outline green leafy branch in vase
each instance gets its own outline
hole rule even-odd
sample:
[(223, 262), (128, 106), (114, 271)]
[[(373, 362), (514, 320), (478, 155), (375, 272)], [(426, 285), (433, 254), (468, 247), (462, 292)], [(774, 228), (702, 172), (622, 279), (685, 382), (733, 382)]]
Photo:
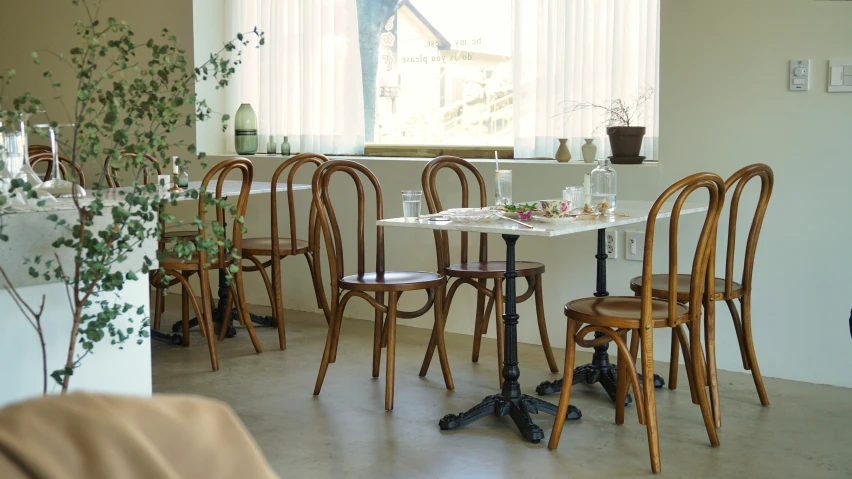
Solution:
[[(146, 241), (160, 241), (167, 226), (184, 224), (166, 211), (167, 206), (175, 206), (180, 193), (203, 201), (205, 208), (223, 209), (242, 228), (243, 217), (236, 217), (236, 207), (204, 190), (190, 190), (161, 198), (156, 184), (147, 178), (172, 165), (171, 155), (181, 149), (203, 163), (204, 154), (193, 145), (173, 138), (177, 131), (213, 117), (215, 113), (205, 100), (197, 98), (193, 87), (200, 81), (214, 81), (216, 90), (227, 86), (241, 61), (242, 49), (264, 45), (264, 34), (256, 29), (238, 35), (196, 68), (189, 65), (176, 37), (163, 28), (160, 39), (137, 43), (130, 25), (110, 17), (103, 23), (98, 18), (99, 0), (72, 0), (85, 11), (86, 20), (75, 22), (79, 43), (66, 54), (44, 51), (32, 52), (32, 59), (38, 66), (46, 57), (74, 71), (76, 82), (72, 103), (63, 94), (66, 87), (48, 70), (42, 74), (52, 89), (66, 119), (75, 127), (59, 131), (59, 148), (70, 159), (69, 173), (78, 165), (96, 163), (101, 173), (85, 198), (75, 188), (70, 192), (73, 215), (52, 212), (43, 217), (54, 225), (57, 236), (53, 243), (57, 253), (51, 260), (38, 257), (24, 259), (31, 276), (49, 281), (59, 281), (65, 284), (72, 317), (70, 342), (64, 363), (49, 375), (67, 392), (70, 378), (96, 344), (106, 340), (120, 347), (134, 337), (140, 344), (149, 334), (147, 308), (116, 300), (115, 294), (143, 274), (163, 275), (152, 257), (139, 251)], [(187, 260), (200, 250), (215, 258), (220, 247), (229, 249), (232, 243), (225, 238), (224, 226), (215, 220), (204, 221), (197, 215), (191, 223), (208, 234), (171, 240), (170, 247), (179, 258)], [(0, 108), (0, 119), (4, 125), (17, 125), (28, 114), (45, 114), (53, 127), (58, 125), (39, 96), (27, 93), (11, 99), (11, 108)], [(40, 317), (43, 311), (26, 304), (0, 266), (0, 271), (17, 306), (43, 339)], [(0, 207), (9, 203), (9, 198), (19, 190), (27, 198), (37, 198), (36, 188), (22, 179), (14, 179), (0, 198)], [(105, 199), (108, 174), (131, 178), (116, 198)], [(14, 69), (0, 76), (0, 105), (10, 105), (2, 90), (14, 78)], [(222, 129), (226, 131), (229, 115), (221, 115)], [(180, 158), (179, 167), (188, 167), (192, 161)], [(0, 229), (0, 241), (10, 241), (7, 235)], [(6, 213), (0, 208), (0, 228)], [(45, 134), (28, 127), (27, 133)], [(125, 318), (129, 325), (118, 325)]]

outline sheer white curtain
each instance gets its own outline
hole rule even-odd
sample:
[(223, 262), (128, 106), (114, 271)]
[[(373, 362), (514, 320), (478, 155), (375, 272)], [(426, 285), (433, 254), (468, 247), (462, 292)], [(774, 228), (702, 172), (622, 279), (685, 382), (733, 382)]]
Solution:
[(330, 154), (362, 154), (364, 146), (364, 120), (361, 69), (356, 4), (356, 0), (227, 0), (225, 21), (228, 38), (234, 38), (238, 32), (250, 31), (256, 26), (265, 33), (265, 46), (245, 50), (234, 81), (226, 90), (229, 112), (233, 115), (240, 103), (250, 103), (258, 114), (259, 152), (266, 152), (267, 135), (276, 135), (279, 144), (283, 135), (288, 135), (292, 152), (316, 152)]
[(515, 157), (553, 157), (560, 138), (568, 138), (572, 156), (581, 158), (582, 137), (595, 137), (599, 157), (611, 155), (604, 127), (598, 128), (605, 118), (598, 110), (587, 110), (567, 116), (562, 114), (566, 102), (600, 102), (621, 98), (628, 101), (649, 86), (654, 88), (654, 96), (645, 105), (637, 126), (647, 127), (642, 155), (656, 160), (657, 139), (659, 0), (516, 0), (514, 15), (514, 109)]

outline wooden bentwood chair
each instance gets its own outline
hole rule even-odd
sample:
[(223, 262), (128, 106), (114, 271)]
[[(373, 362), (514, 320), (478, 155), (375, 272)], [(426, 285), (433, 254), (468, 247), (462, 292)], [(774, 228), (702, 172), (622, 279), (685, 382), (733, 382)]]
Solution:
[[(312, 178), (313, 196), (318, 212), (318, 220), (329, 261), (330, 283), (330, 320), (327, 338), (313, 395), (319, 395), (329, 363), (335, 362), (344, 310), (349, 300), (355, 297), (363, 298), (376, 310), (374, 333), (372, 377), (378, 377), (383, 344), (387, 346), (385, 410), (393, 410), (394, 393), (396, 318), (417, 318), (428, 311), (433, 305), (437, 347), (445, 385), (451, 391), (454, 387), (445, 348), (443, 330), (443, 304), (445, 280), (441, 275), (432, 272), (410, 271), (386, 271), (384, 263), (384, 238), (382, 226), (376, 226), (376, 263), (375, 272), (366, 272), (365, 261), (365, 189), (361, 176), (365, 177), (375, 190), (377, 220), (383, 219), (383, 203), (381, 187), (377, 178), (367, 167), (350, 160), (333, 160), (320, 165)], [(357, 274), (344, 276), (344, 247), (335, 209), (330, 198), (329, 184), (335, 173), (343, 173), (349, 176), (355, 184), (357, 195)], [(427, 303), (420, 309), (413, 312), (399, 311), (397, 307), (399, 297), (403, 292), (421, 290), (427, 292)], [(315, 250), (319, 251), (319, 236), (316, 236), (317, 245)], [(319, 279), (320, 267), (315, 267), (316, 273)], [(368, 293), (374, 293), (374, 299)]]
[[(678, 181), (664, 191), (652, 206), (647, 222), (643, 268), (643, 288), (641, 297), (597, 297), (574, 300), (565, 305), (565, 313), (568, 320), (564, 384), (572, 384), (576, 344), (587, 348), (599, 344), (601, 340), (615, 342), (618, 348), (618, 360), (616, 408), (616, 424), (623, 425), (626, 394), (628, 390), (628, 380), (632, 383), (639, 423), (646, 425), (652, 470), (660, 473), (661, 467), (653, 373), (653, 332), (655, 328), (669, 327), (681, 331), (680, 326), (685, 324), (691, 330), (689, 349), (683, 341), (684, 356), (693, 358), (689, 372), (696, 384), (705, 384), (706, 370), (700, 345), (701, 302), (706, 286), (709, 297), (714, 295), (714, 260), (715, 238), (719, 217), (723, 206), (725, 188), (723, 180), (717, 175), (710, 173), (698, 173)], [(654, 237), (657, 217), (665, 201), (678, 193), (671, 212), (669, 238), (669, 274), (675, 279), (678, 268), (678, 229), (681, 209), (689, 196), (698, 189), (706, 189), (709, 194), (708, 209), (697, 243), (691, 267), (691, 281), (688, 287), (688, 304), (653, 298), (651, 294)], [(553, 450), (558, 447), (570, 398), (571, 387), (564, 387), (561, 394), (553, 430), (548, 447)], [(702, 388), (697, 397), (711, 446), (720, 446), (708, 399)], [(625, 339), (629, 331), (637, 335), (641, 344), (642, 388)], [(588, 341), (584, 338), (592, 332), (602, 332), (606, 337)], [(677, 294), (679, 285), (673, 279), (669, 284), (669, 290)]]
[[(181, 259), (173, 252), (163, 252), (159, 267), (164, 270), (164, 274), (179, 280), (182, 285), (183, 341), (186, 346), (189, 342), (188, 304), (190, 300), (198, 318), (202, 335), (207, 339), (213, 371), (219, 370), (216, 348), (216, 335), (213, 329), (212, 312), (216, 305), (213, 299), (209, 275), (209, 271), (228, 268), (233, 264), (237, 266), (237, 271), (233, 275), (226, 311), (230, 311), (235, 302), (239, 315), (240, 323), (245, 325), (257, 353), (263, 352), (249, 316), (243, 286), (242, 268), (239, 261), (233, 261), (223, 245), (219, 245), (217, 256), (209, 259), (207, 252), (203, 250), (193, 253), (190, 260)], [(242, 174), (242, 183), (236, 206), (236, 216), (245, 216), (253, 174), (252, 163), (247, 158), (237, 157), (222, 162), (212, 167), (202, 180), (201, 187), (217, 200), (223, 200), (222, 190), (224, 182), (233, 170)], [(242, 240), (242, 223), (232, 220), (233, 229), (231, 238), (233, 251), (240, 251)], [(202, 301), (200, 305), (192, 291), (188, 277), (196, 272), (199, 276)], [(198, 200), (198, 216), (203, 226), (206, 221), (204, 194)], [(216, 221), (220, 225), (225, 223), (225, 209), (216, 205)], [(201, 241), (205, 241), (207, 234), (206, 228), (202, 226), (198, 228), (197, 235)], [(229, 321), (222, 321), (222, 335), (227, 328)], [(215, 179), (215, 190), (211, 191), (207, 186)]]
[[(752, 339), (751, 312), (752, 276), (758, 239), (774, 184), (774, 176), (771, 168), (764, 164), (754, 164), (745, 167), (733, 174), (726, 182), (726, 191), (731, 193), (726, 257), (725, 278), (715, 278), (715, 293), (712, 297), (713, 301), (705, 302), (708, 315), (715, 315), (715, 301), (725, 301), (732, 317), (740, 348), (744, 369), (751, 371), (761, 404), (766, 407), (770, 404), (759, 368)], [(734, 259), (736, 240), (737, 224), (741, 195), (748, 182), (759, 177), (761, 185), (759, 197), (752, 220), (746, 244), (743, 269), (740, 282), (734, 281)], [(664, 299), (669, 298), (669, 274), (658, 274), (651, 277), (651, 296)], [(671, 365), (669, 373), (669, 389), (677, 389), (678, 357), (677, 338), (673, 335), (671, 347)], [(707, 328), (705, 334), (708, 367), (715, 372), (715, 328)], [(677, 300), (681, 302), (689, 300), (688, 286), (691, 282), (691, 275), (677, 275)], [(642, 294), (642, 276), (631, 279), (630, 287), (637, 294)], [(714, 410), (717, 427), (721, 426), (721, 415), (717, 406)], [(742, 322), (734, 301), (739, 300), (742, 313)], [(709, 376), (710, 382), (716, 382), (715, 374)], [(713, 321), (707, 321), (707, 325), (712, 325)]]
[[(247, 238), (242, 241), (242, 258), (251, 261), (254, 265), (242, 267), (244, 272), (260, 271), (268, 294), (278, 332), (280, 349), (286, 349), (286, 340), (284, 320), (284, 310), (282, 293), (281, 260), (289, 256), (301, 255), (305, 257), (312, 277), (319, 307), (328, 315), (327, 301), (317, 285), (317, 278), (314, 272), (315, 259), (313, 246), (316, 220), (316, 207), (312, 201), (309, 216), (308, 241), (298, 239), (296, 229), (297, 219), (293, 187), (295, 175), (300, 167), (308, 163), (318, 166), (329, 160), (323, 154), (303, 153), (284, 161), (275, 171), (272, 177), (271, 212), (271, 237)], [(289, 169), (287, 176), (287, 204), (289, 215), (289, 237), (281, 237), (278, 226), (278, 200), (275, 192), (281, 175)], [(271, 266), (272, 276), (271, 282), (265, 269)], [(263, 263), (257, 257), (270, 258)]]
[[(117, 188), (122, 186), (121, 171), (116, 165), (131, 157), (136, 167), (143, 167), (143, 174), (140, 180), (143, 185), (150, 184), (153, 176), (153, 181), (157, 182), (157, 176), (162, 174), (162, 170), (155, 157), (149, 154), (144, 154), (140, 159), (137, 153), (122, 151), (115, 162), (110, 156), (105, 159), (102, 172), (108, 187)], [(160, 327), (161, 316), (164, 311), (164, 292), (167, 288), (180, 283), (180, 279), (174, 278), (166, 284), (157, 274), (156, 270), (149, 272), (149, 280), (155, 291), (151, 309), (152, 321), (151, 328), (158, 331)], [(158, 243), (158, 249), (164, 252), (168, 244), (175, 238), (194, 238), (197, 231), (189, 230), (177, 230), (165, 231), (165, 224), (161, 221), (163, 232)], [(188, 302), (187, 298), (181, 299)]]
[[(478, 261), (468, 261), (468, 233), (462, 231), (460, 262), (451, 265), (448, 231), (434, 231), (437, 254), (438, 272), (448, 279), (457, 278), (450, 286), (444, 304), (446, 318), (455, 293), (462, 284), (468, 284), (477, 289), (477, 301), (472, 360), (478, 362), (482, 335), (487, 332), (492, 306), (495, 310), (499, 380), (502, 387), (503, 343), (503, 328), (502, 319), (504, 302), (503, 283), (506, 272), (506, 261), (488, 261), (487, 256), (487, 234), (479, 234), (479, 252)], [(441, 169), (450, 169), (456, 173), (461, 183), (461, 207), (468, 207), (470, 189), (465, 169), (473, 175), (479, 190), (479, 207), (487, 206), (485, 183), (481, 174), (472, 164), (463, 159), (450, 156), (441, 156), (429, 162), (422, 172), (422, 186), (429, 213), (437, 213), (444, 210), (438, 191), (436, 178)], [(559, 372), (549, 341), (545, 320), (542, 287), (542, 275), (546, 269), (543, 263), (519, 261), (516, 264), (517, 276), (527, 279), (528, 290), (516, 299), (519, 304), (534, 295), (540, 336), (547, 361), (551, 371)], [(421, 376), (425, 376), (431, 361), (435, 344), (434, 332), (421, 369)], [(487, 280), (494, 280), (493, 288), (488, 289)], [(489, 298), (486, 306), (485, 297)]]

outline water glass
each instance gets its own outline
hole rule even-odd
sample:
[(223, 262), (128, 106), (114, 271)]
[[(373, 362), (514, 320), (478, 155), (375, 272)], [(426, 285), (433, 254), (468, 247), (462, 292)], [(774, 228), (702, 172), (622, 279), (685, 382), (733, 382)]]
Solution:
[(5, 164), (5, 169), (11, 178), (17, 178), (24, 164), (25, 153), (24, 152), (24, 135), (20, 132), (7, 132), (2, 134), (2, 152), (0, 158)]
[(563, 200), (571, 200), (574, 208), (582, 208), (585, 202), (585, 188), (581, 186), (569, 186), (564, 189), (562, 195)]
[(495, 206), (504, 206), (512, 204), (512, 170), (495, 170)]
[(421, 213), (422, 190), (403, 190), (402, 193), (403, 215), (406, 221), (417, 221)]

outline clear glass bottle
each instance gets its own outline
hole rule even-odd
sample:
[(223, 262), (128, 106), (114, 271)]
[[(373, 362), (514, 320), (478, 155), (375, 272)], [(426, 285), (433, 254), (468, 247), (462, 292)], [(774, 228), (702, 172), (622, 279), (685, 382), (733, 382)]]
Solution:
[(283, 136), (283, 140), (281, 144), (281, 155), (285, 156), (290, 155), (290, 144), (287, 136)]
[(271, 155), (275, 155), (276, 153), (276, 144), (274, 135), (269, 135), (268, 139), (267, 148), (267, 154)]
[(610, 159), (598, 159), (598, 166), (590, 172), (591, 207), (596, 211), (603, 213), (612, 213), (616, 207), (617, 183), (617, 176), (616, 171), (610, 166)]

